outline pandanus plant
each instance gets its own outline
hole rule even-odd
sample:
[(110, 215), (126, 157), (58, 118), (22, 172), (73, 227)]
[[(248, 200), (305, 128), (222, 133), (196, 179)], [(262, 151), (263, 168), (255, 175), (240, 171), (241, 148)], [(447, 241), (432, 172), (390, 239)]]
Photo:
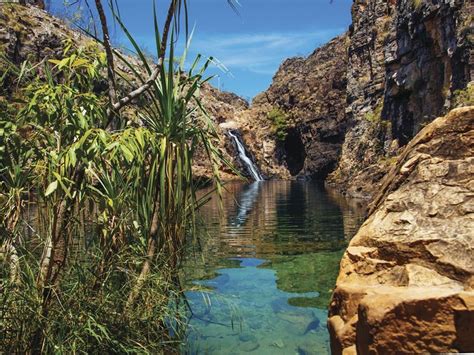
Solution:
[[(35, 319), (29, 324), (21, 323), (18, 338), (12, 338), (10, 350), (40, 352), (54, 349), (60, 338), (64, 343), (62, 350), (73, 349), (89, 337), (120, 348), (121, 341), (132, 343), (141, 348), (157, 328), (163, 334), (167, 326), (166, 317), (159, 313), (170, 304), (170, 296), (180, 294), (177, 272), (187, 236), (194, 235), (196, 210), (205, 201), (196, 197), (196, 183), (193, 176), (192, 163), (198, 149), (206, 152), (214, 171), (217, 190), (222, 189), (218, 174), (219, 164), (226, 163), (215, 146), (216, 132), (199, 99), (199, 89), (208, 79), (204, 75), (210, 60), (201, 61), (200, 55), (186, 68), (187, 41), (183, 56), (175, 58), (175, 28), (170, 28), (171, 21), (185, 2), (172, 1), (164, 28), (171, 33), (160, 34), (156, 12), (154, 20), (158, 63), (151, 63), (117, 15), (116, 20), (132, 44), (139, 62), (117, 51), (112, 51), (120, 66), (114, 67), (114, 82), (126, 87), (139, 87), (115, 102), (110, 98), (121, 93), (113, 92), (107, 100), (97, 87), (104, 71), (110, 72), (110, 60), (94, 46), (74, 51), (71, 42), (65, 44), (63, 58), (50, 60), (41, 65), (41, 73), (24, 91), (27, 101), (15, 120), (16, 129), (8, 136), (9, 144), (26, 130), (29, 138), (19, 141), (21, 149), (10, 149), (9, 156), (22, 152), (17, 178), (8, 180), (8, 176), (2, 169), (2, 196), (13, 196), (5, 209), (16, 223), (11, 233), (21, 233), (16, 226), (21, 222), (28, 222), (22, 214), (18, 191), (32, 192), (37, 209), (38, 223), (35, 233), (41, 241), (42, 252), (27, 257), (37, 259), (37, 267), (25, 267), (24, 280), (34, 280), (36, 296), (30, 287), (32, 298), (39, 308), (27, 306), (26, 314)], [(96, 254), (74, 259), (78, 242), (79, 215), (85, 211), (96, 232), (87, 233), (85, 238), (95, 241)], [(84, 297), (82, 303), (101, 304), (96, 310), (104, 312), (102, 323), (110, 322), (110, 328), (90, 320), (92, 315), (81, 308), (73, 295)], [(137, 103), (138, 120), (131, 122), (123, 120), (117, 111), (131, 102)], [(113, 329), (111, 324), (139, 325), (134, 336), (145, 338), (139, 346), (137, 338), (130, 340), (128, 334), (136, 330)], [(66, 319), (75, 319), (67, 327), (54, 320), (58, 314)], [(124, 332), (122, 340), (112, 340), (112, 336)], [(5, 162), (9, 171), (14, 168), (14, 163)], [(95, 329), (101, 329), (106, 336), (98, 336)], [(28, 347), (23, 342), (24, 336), (30, 339)], [(159, 298), (162, 309), (153, 305)], [(12, 254), (14, 266), (20, 265)], [(10, 297), (11, 305), (20, 304)], [(80, 327), (84, 319), (88, 319), (86, 326)], [(12, 268), (12, 274), (17, 275), (17, 268)], [(73, 310), (64, 307), (70, 303)], [(87, 209), (88, 201), (93, 207)]]
[[(177, 270), (186, 237), (186, 230), (194, 231), (195, 211), (203, 201), (197, 199), (195, 181), (193, 177), (192, 162), (197, 149), (202, 149), (206, 152), (213, 170), (217, 189), (221, 189), (218, 171), (220, 163), (227, 164), (213, 142), (217, 138), (214, 126), (202, 105), (199, 98), (199, 91), (202, 85), (211, 79), (203, 77), (211, 59), (207, 59), (199, 69), (201, 57), (197, 57), (187, 70), (185, 70), (186, 56), (192, 34), (188, 38), (183, 55), (179, 58), (175, 58), (174, 39), (175, 35), (173, 29), (168, 54), (164, 65), (159, 68), (159, 73), (142, 99), (147, 103), (139, 114), (147, 134), (136, 133), (127, 135), (136, 141), (135, 146), (145, 145), (147, 149), (139, 156), (147, 163), (136, 166), (136, 178), (134, 186), (137, 198), (137, 219), (144, 226), (143, 231), (147, 247), (146, 256), (135, 286), (129, 296), (128, 305), (133, 302), (150, 270), (152, 264), (157, 255), (167, 255), (169, 270)], [(153, 67), (145, 55), (117, 15), (116, 19), (138, 55), (141, 70), (137, 69), (136, 64), (116, 50), (115, 54), (122, 64), (133, 74), (131, 78), (123, 72), (119, 72), (121, 78), (131, 85), (135, 82), (146, 83), (149, 77), (153, 75)], [(160, 59), (162, 47), (156, 12), (154, 12), (154, 23), (157, 53), (156, 57)]]

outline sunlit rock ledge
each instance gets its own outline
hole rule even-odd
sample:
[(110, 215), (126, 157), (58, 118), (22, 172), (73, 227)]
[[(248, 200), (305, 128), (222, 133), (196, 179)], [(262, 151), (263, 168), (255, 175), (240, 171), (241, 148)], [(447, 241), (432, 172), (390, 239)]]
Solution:
[(474, 106), (454, 110), (426, 126), (407, 146), (390, 172), (384, 179), (381, 187), (371, 206), (369, 217), (352, 240), (342, 260), (336, 288), (330, 305), (328, 326), (331, 336), (333, 354), (360, 354), (415, 353), (474, 352), (474, 191)]

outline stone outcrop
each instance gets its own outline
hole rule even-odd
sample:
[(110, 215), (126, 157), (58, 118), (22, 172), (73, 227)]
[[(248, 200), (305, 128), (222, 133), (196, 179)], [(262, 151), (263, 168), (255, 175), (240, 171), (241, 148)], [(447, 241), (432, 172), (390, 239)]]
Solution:
[[(243, 112), (236, 120), (245, 140), (255, 156), (258, 163), (267, 177), (288, 178), (296, 176), (307, 176), (323, 180), (336, 166), (347, 126), (345, 117), (347, 50), (348, 38), (343, 34), (316, 50), (306, 58), (299, 57), (286, 60), (280, 67), (273, 79), (271, 86), (253, 100), (250, 110)], [(286, 129), (286, 136), (282, 139), (275, 134), (276, 125), (268, 115), (273, 111), (279, 111), (284, 118), (281, 124)]]
[(347, 118), (352, 127), (346, 135), (338, 167), (327, 181), (352, 196), (370, 198), (379, 185), (380, 180), (389, 169), (394, 156), (398, 153), (398, 148), (406, 145), (423, 126), (452, 107), (457, 90), (464, 89), (472, 78), (473, 63), (472, 44), (472, 2), (459, 0), (424, 1), (404, 0), (399, 1), (355, 0), (352, 9), (352, 24), (349, 37), (347, 80)]
[(343, 258), (337, 283), (330, 306), (328, 327), (331, 335), (333, 354), (359, 354), (413, 353), (474, 352), (474, 233), (474, 106), (456, 109), (427, 125), (405, 148), (391, 170), (383, 180), (379, 192), (370, 207), (369, 217), (352, 240)]

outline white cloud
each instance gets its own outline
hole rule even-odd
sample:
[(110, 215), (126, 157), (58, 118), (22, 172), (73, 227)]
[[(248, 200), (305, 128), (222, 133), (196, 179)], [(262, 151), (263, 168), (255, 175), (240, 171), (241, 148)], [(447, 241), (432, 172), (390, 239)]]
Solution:
[(260, 74), (273, 74), (283, 59), (297, 55), (306, 55), (320, 45), (326, 42), (335, 36), (343, 32), (344, 28), (336, 28), (327, 30), (303, 32), (278, 33), (232, 34), (205, 34), (201, 33), (194, 38), (191, 44), (192, 52), (215, 57), (230, 70), (245, 70)]

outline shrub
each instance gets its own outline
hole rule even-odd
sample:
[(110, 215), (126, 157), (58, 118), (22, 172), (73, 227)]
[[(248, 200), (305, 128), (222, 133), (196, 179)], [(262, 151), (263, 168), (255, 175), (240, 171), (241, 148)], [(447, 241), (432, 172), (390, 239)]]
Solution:
[(453, 107), (457, 107), (470, 106), (474, 105), (474, 83), (470, 82), (466, 88), (462, 90), (458, 90), (454, 91), (453, 96), (452, 103), (453, 101)]
[[(184, 70), (185, 57), (178, 61), (174, 54), (174, 35), (167, 60), (149, 89), (141, 97), (146, 104), (136, 109), (144, 126), (130, 124), (117, 114), (117, 130), (108, 127), (108, 100), (106, 92), (97, 89), (104, 80), (105, 58), (96, 45), (74, 49), (71, 42), (65, 42), (63, 57), (39, 63), (36, 67), (40, 69), (21, 90), (24, 99), (19, 110), (2, 110), (0, 123), (0, 256), (7, 265), (0, 274), (0, 348), (7, 353), (167, 353), (180, 324), (180, 308), (169, 304), (183, 304), (178, 272), (187, 237), (194, 236), (195, 211), (204, 202), (197, 197), (192, 165), (197, 146), (204, 146), (216, 174), (221, 155), (214, 145), (215, 130), (199, 100), (198, 91), (207, 78), (203, 77), (209, 61), (200, 66), (198, 57), (191, 69)], [(152, 65), (130, 37), (141, 62), (141, 68), (124, 56), (117, 54), (122, 64), (130, 70), (131, 77), (116, 73), (126, 83), (143, 82), (151, 75)], [(9, 101), (0, 100), (0, 106), (9, 106)], [(35, 205), (32, 217), (29, 207)]]
[(273, 108), (267, 115), (268, 119), (272, 122), (273, 126), (273, 131), (278, 141), (283, 141), (286, 139), (288, 126), (288, 118), (287, 116), (281, 109), (277, 108)]

